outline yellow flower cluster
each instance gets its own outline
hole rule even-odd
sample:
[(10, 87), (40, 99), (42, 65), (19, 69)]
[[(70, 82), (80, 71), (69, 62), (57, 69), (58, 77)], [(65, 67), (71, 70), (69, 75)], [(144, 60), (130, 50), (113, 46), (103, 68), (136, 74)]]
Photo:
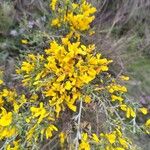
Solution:
[[(123, 94), (127, 92), (127, 88), (126, 87), (119, 84), (115, 83), (115, 81), (111, 81), (113, 82), (108, 86), (107, 87), (108, 90), (111, 96), (111, 101), (114, 102), (118, 102), (121, 110), (125, 112), (126, 116), (126, 118), (135, 118), (136, 116), (136, 112), (134, 110), (134, 108), (133, 108), (126, 103), (124, 99), (124, 95)], [(122, 76), (121, 75), (121, 80), (127, 81), (128, 77)]]
[(121, 111), (122, 109), (125, 113), (126, 111), (126, 117), (128, 118), (137, 116), (136, 115), (136, 114), (133, 109), (132, 107), (125, 105), (127, 104), (122, 104), (121, 106), (120, 104)]
[[(19, 115), (19, 110), (26, 101), (25, 95), (23, 94), (21, 94), (18, 96), (15, 90), (12, 90), (5, 88), (1, 91), (0, 92), (0, 132), (1, 132), (0, 136), (0, 140), (4, 139), (9, 138), (18, 134), (17, 127), (15, 124), (14, 120), (15, 119), (13, 118), (18, 117), (14, 115)], [(8, 110), (10, 111), (7, 111)]]
[(79, 146), (79, 150), (90, 150), (90, 145), (88, 141), (88, 134), (86, 133), (82, 133), (82, 138), (81, 142)]
[(20, 148), (19, 141), (13, 141), (13, 146), (12, 146), (9, 144), (7, 145), (6, 150), (19, 150)]
[[(73, 3), (72, 5), (73, 9), (73, 12), (68, 12), (67, 17), (66, 15), (66, 20), (72, 28), (76, 30), (83, 31), (88, 30), (90, 28), (90, 24), (95, 18), (96, 17), (92, 16), (96, 11), (96, 9), (89, 4), (85, 2), (80, 5), (82, 6), (78, 6), (78, 5)], [(80, 9), (79, 12), (79, 14), (75, 14), (74, 11), (76, 12), (79, 8)]]
[[(32, 55), (33, 58), (31, 60), (31, 55), (28, 56), (27, 61), (23, 61), (21, 69), (17, 71), (22, 73), (25, 78), (23, 81), (24, 85), (29, 85), (34, 84), (37, 88), (41, 86), (42, 92), (45, 96), (49, 98), (49, 103), (50, 107), (54, 107), (54, 109), (57, 115), (55, 116), (59, 117), (59, 114), (66, 104), (71, 110), (76, 111), (76, 105), (75, 107), (76, 100), (80, 99), (82, 95), (82, 88), (96, 78), (96, 74), (97, 75), (108, 70), (108, 64), (112, 61), (109, 61), (105, 58), (101, 58), (100, 54), (93, 55), (94, 49), (94, 45), (90, 45), (87, 47), (79, 42), (71, 42), (67, 39), (68, 42), (64, 42), (64, 37), (62, 40), (62, 44), (58, 44), (56, 41), (50, 42), (50, 48), (45, 50), (46, 58), (42, 59), (40, 63), (43, 63), (42, 71), (37, 69), (37, 59), (41, 55), (36, 56)], [(47, 116), (47, 112), (42, 108), (36, 111), (42, 116), (39, 118), (43, 118)], [(85, 102), (89, 102), (90, 98), (86, 96), (85, 98)], [(30, 109), (33, 113), (34, 108)], [(34, 75), (36, 69), (36, 77)], [(40, 119), (38, 122), (42, 121)]]
[[(93, 14), (96, 12), (96, 8), (94, 7), (90, 4), (85, 1), (82, 1), (81, 4), (76, 3), (72, 3), (68, 6), (66, 10), (63, 8), (61, 8), (59, 7), (57, 16), (59, 16), (59, 18), (54, 18), (52, 21), (51, 25), (57, 27), (59, 27), (64, 24), (68, 24), (70, 29), (73, 31), (84, 31), (90, 29), (90, 24), (95, 18)], [(52, 10), (55, 10), (55, 6), (56, 2), (54, 1), (52, 1), (51, 6), (52, 6)], [(66, 0), (66, 5), (70, 4), (67, 1)], [(62, 16), (63, 15), (65, 16)]]
[(55, 11), (57, 0), (52, 0), (50, 4), (51, 9), (54, 11)]
[[(106, 59), (101, 58), (100, 53), (95, 56), (92, 55), (93, 47), (91, 46), (86, 47), (86, 46), (81, 44), (80, 42), (72, 43), (69, 42), (65, 45), (60, 45), (55, 41), (51, 43), (50, 49), (47, 49), (46, 52), (48, 56), (47, 58), (48, 62), (45, 66), (54, 77), (53, 80), (49, 86), (43, 93), (47, 96), (51, 97), (50, 104), (51, 106), (55, 105), (59, 108), (63, 102), (66, 103), (67, 106), (74, 111), (76, 111), (76, 107), (74, 105), (75, 101), (81, 96), (81, 88), (85, 85), (87, 84), (94, 79), (95, 79), (96, 75), (104, 71), (105, 71), (109, 70), (108, 69), (107, 65), (111, 62)], [(59, 113), (59, 110), (55, 112)]]
[(32, 119), (39, 117), (38, 122), (37, 121), (38, 125), (43, 119), (49, 115), (46, 111), (44, 107), (43, 108), (43, 104), (41, 101), (40, 106), (39, 108), (33, 107), (30, 108), (30, 109), (32, 113)]
[(91, 143), (95, 143), (98, 147), (98, 145), (103, 145), (104, 142), (105, 144), (104, 149), (107, 150), (127, 150), (132, 142), (126, 137), (124, 137), (124, 136), (119, 128), (116, 129), (116, 130), (109, 133), (101, 133), (99, 136), (94, 133), (91, 135), (86, 134), (88, 133), (82, 133), (81, 138), (81, 142), (79, 146), (79, 150), (90, 150), (91, 148)]
[(13, 127), (10, 127), (10, 126), (12, 123), (12, 112), (7, 112), (5, 108), (1, 107), (0, 120), (0, 134), (1, 132), (0, 136), (0, 140), (4, 138), (8, 138), (14, 135), (15, 135), (16, 131), (17, 130)]

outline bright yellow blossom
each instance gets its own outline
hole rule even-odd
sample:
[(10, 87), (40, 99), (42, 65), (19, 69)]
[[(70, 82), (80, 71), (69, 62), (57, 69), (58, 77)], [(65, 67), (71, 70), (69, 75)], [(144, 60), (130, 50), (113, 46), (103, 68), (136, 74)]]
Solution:
[(134, 111), (131, 107), (127, 107), (126, 114), (127, 119), (128, 118), (132, 117), (136, 117), (134, 116), (136, 115)]
[(51, 25), (52, 26), (60, 27), (61, 25), (58, 18), (54, 19), (53, 18)]
[(59, 135), (61, 147), (65, 146), (64, 145), (65, 140), (66, 136), (67, 135), (63, 132), (62, 131)]
[(108, 87), (110, 93), (113, 93), (117, 91), (125, 93), (126, 91), (127, 93), (127, 88), (124, 86), (122, 86), (118, 84), (114, 84), (114, 85)]
[(123, 101), (123, 98), (119, 96), (113, 95), (111, 95), (112, 102), (113, 101), (119, 100), (117, 101), (121, 102)]
[(96, 134), (92, 134), (92, 138), (96, 143), (100, 142), (100, 141), (97, 135)]
[(86, 95), (84, 99), (85, 103), (90, 103), (91, 101), (91, 97)]
[(70, 81), (67, 81), (65, 87), (66, 90), (70, 90), (72, 87), (72, 85)]
[(150, 119), (148, 119), (145, 124), (146, 126), (150, 128)]
[(4, 126), (2, 127), (9, 126), (12, 122), (12, 112), (8, 112), (7, 114), (7, 110), (6, 112), (5, 108), (1, 108), (2, 111), (0, 115), (0, 126)]
[(21, 42), (23, 44), (28, 44), (28, 40), (24, 39), (22, 39)]
[(32, 113), (33, 117), (34, 118), (39, 117), (38, 122), (36, 123), (40, 123), (43, 119), (49, 115), (44, 107), (42, 102), (41, 101), (40, 106), (39, 108), (34, 107), (30, 107), (32, 108), (30, 109)]
[(9, 143), (9, 146), (8, 144), (6, 150), (19, 150), (20, 148), (19, 141), (13, 141), (13, 146), (12, 148)]
[(56, 8), (56, 6), (57, 0), (52, 0), (50, 4), (50, 8), (51, 7), (54, 12)]
[(121, 77), (120, 75), (120, 79), (124, 81), (128, 81), (129, 79), (129, 77), (127, 76), (122, 75)]
[(120, 139), (118, 139), (120, 143), (124, 148), (128, 148), (128, 143), (124, 138), (120, 137), (118, 138)]
[(46, 136), (47, 139), (52, 137), (53, 134), (51, 133), (54, 131), (58, 131), (57, 127), (53, 125), (49, 125), (46, 130), (45, 132)]
[(82, 137), (81, 142), (79, 145), (79, 150), (90, 150), (90, 148), (91, 150), (90, 145), (88, 141), (88, 134), (86, 133), (82, 133)]
[(31, 140), (32, 136), (33, 137), (36, 127), (36, 125), (34, 126), (30, 129), (29, 130), (26, 134), (27, 137), (26, 138), (27, 140)]
[(3, 89), (2, 95), (3, 97), (7, 97), (9, 95), (9, 91), (7, 89)]
[(110, 133), (106, 134), (105, 135), (108, 141), (112, 144), (116, 142), (116, 136), (115, 131), (114, 133)]
[(3, 80), (0, 79), (0, 85), (3, 84)]
[(146, 114), (147, 116), (148, 112), (147, 108), (143, 107), (139, 109), (145, 116)]
[(120, 104), (121, 111), (122, 109), (125, 113), (126, 111), (126, 117), (129, 118), (133, 117), (133, 119), (136, 115), (136, 114), (132, 107), (127, 106), (126, 104), (122, 104), (121, 106)]
[(23, 62), (22, 65), (21, 70), (26, 72), (28, 75), (34, 68), (34, 64), (32, 62), (32, 64), (27, 62)]
[(13, 136), (17, 133), (15, 127), (10, 128), (10, 127), (5, 128), (7, 127), (0, 127), (0, 134), (1, 132), (0, 136), (0, 140), (5, 138), (9, 138)]

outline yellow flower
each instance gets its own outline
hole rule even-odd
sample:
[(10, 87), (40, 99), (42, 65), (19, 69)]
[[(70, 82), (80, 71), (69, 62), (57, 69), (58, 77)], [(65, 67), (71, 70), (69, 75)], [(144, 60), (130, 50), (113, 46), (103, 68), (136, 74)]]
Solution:
[(40, 79), (41, 78), (42, 78), (43, 71), (42, 71), (36, 75), (35, 80), (36, 81)]
[(108, 71), (108, 67), (106, 66), (102, 66), (101, 65), (100, 70), (104, 71)]
[(89, 68), (87, 72), (88, 72), (88, 73), (91, 77), (95, 78), (96, 74), (96, 70), (95, 70), (91, 68)]
[(76, 112), (76, 108), (77, 110), (76, 106), (71, 103), (67, 102), (67, 106), (73, 111)]
[(122, 127), (118, 127), (116, 130), (119, 137), (122, 137), (122, 134), (120, 128)]
[(82, 140), (87, 141), (88, 137), (88, 134), (86, 133), (82, 133)]
[(44, 109), (43, 104), (41, 101), (40, 106), (39, 108), (33, 107), (30, 108), (31, 112), (32, 112), (33, 118), (38, 117), (39, 117), (37, 124), (38, 123), (42, 122), (43, 119), (49, 115), (49, 113), (47, 113), (45, 107)]
[(25, 121), (28, 123), (30, 123), (31, 119), (30, 121), (30, 118), (26, 118)]
[(75, 3), (72, 3), (73, 10), (74, 9), (76, 9), (79, 5)]
[(91, 148), (90, 149), (90, 144), (87, 142), (82, 141), (79, 146), (79, 150), (90, 150)]
[(120, 86), (119, 88), (121, 89), (119, 91), (123, 92), (127, 92), (127, 88), (124, 86)]
[(2, 94), (3, 97), (7, 97), (9, 95), (9, 91), (7, 89), (3, 89)]
[(81, 79), (82, 82), (87, 84), (95, 78), (91, 76), (90, 76), (85, 73), (86, 74), (84, 74), (78, 78)]
[(79, 146), (79, 150), (90, 150), (90, 145), (88, 141), (88, 134), (86, 133), (82, 133), (82, 134), (81, 138), (82, 136), (81, 142)]
[(89, 29), (90, 28), (90, 24), (94, 19), (95, 17), (92, 15), (96, 12), (96, 8), (92, 7), (90, 4), (82, 2), (82, 4), (80, 5), (74, 3), (72, 4), (73, 10), (78, 9), (80, 10), (80, 13), (74, 14), (71, 10), (65, 18), (65, 22), (66, 20), (69, 24), (71, 29), (73, 30), (77, 30), (84, 31)]
[(121, 145), (125, 148), (128, 148), (128, 144), (126, 140), (124, 138), (120, 138), (119, 136), (119, 141)]
[(28, 85), (28, 83), (31, 79), (31, 77), (27, 77), (29, 78), (24, 78), (22, 81), (23, 85), (26, 86)]
[(59, 135), (61, 147), (63, 147), (65, 140), (66, 136), (64, 132), (61, 132)]
[(91, 7), (91, 4), (90, 4), (84, 0), (81, 6), (81, 9), (84, 13), (85, 11), (88, 15), (91, 14), (92, 14), (96, 12), (96, 8), (95, 7)]
[(67, 81), (65, 85), (65, 89), (68, 90), (70, 90), (72, 87), (72, 85), (70, 81)]
[(91, 101), (91, 97), (89, 96), (85, 96), (84, 100), (86, 104), (87, 103), (90, 103)]
[(24, 62), (22, 64), (21, 70), (26, 72), (28, 75), (33, 69), (34, 71), (34, 66), (35, 68), (34, 63)]
[(47, 139), (52, 137), (53, 136), (52, 132), (54, 131), (58, 131), (57, 127), (53, 125), (49, 125), (45, 132), (46, 136)]
[(33, 54), (28, 54), (28, 58), (32, 60), (32, 61), (36, 61), (36, 56)]
[(92, 134), (92, 138), (96, 143), (100, 142), (100, 141), (97, 135), (96, 134)]
[(3, 108), (1, 108), (2, 111), (0, 115), (0, 126), (4, 126), (2, 127), (9, 126), (12, 122), (12, 112), (8, 112), (7, 114), (7, 111)]
[(0, 134), (1, 132), (0, 137), (0, 139), (9, 138), (15, 135), (16, 134), (16, 130), (13, 126), (12, 128), (8, 127), (9, 128), (3, 127), (1, 125), (0, 130)]
[(56, 116), (58, 119), (59, 115), (59, 114), (61, 110), (61, 106), (58, 104), (56, 104), (55, 112), (57, 113)]
[(34, 93), (33, 93), (31, 97), (30, 96), (30, 101), (33, 102), (34, 102), (38, 99), (38, 95)]
[(118, 84), (115, 84), (109, 87), (108, 88), (110, 93), (113, 93), (117, 91), (119, 92), (123, 92), (123, 93), (127, 92), (127, 88), (124, 86), (122, 86)]
[(21, 95), (20, 99), (20, 103), (18, 103), (15, 101), (13, 105), (14, 109), (14, 110), (17, 114), (19, 110), (22, 105), (27, 101), (24, 94), (22, 95)]
[(123, 98), (119, 96), (113, 95), (111, 95), (112, 102), (113, 101), (119, 100), (117, 101), (121, 102), (123, 101)]
[(53, 11), (55, 11), (57, 0), (52, 0), (50, 4), (50, 8), (51, 7)]
[(60, 82), (64, 80), (66, 76), (67, 75), (63, 74), (61, 75), (57, 78), (57, 82)]
[(31, 140), (32, 136), (33, 137), (36, 127), (36, 125), (32, 127), (26, 134), (27, 138), (25, 139), (30, 140)]
[(20, 150), (19, 141), (20, 140), (16, 141), (13, 141), (13, 146), (12, 148), (9, 143), (9, 145), (7, 145), (6, 150)]
[(147, 116), (148, 112), (147, 108), (143, 107), (139, 109), (145, 116), (146, 114)]
[(121, 105), (120, 106), (121, 110), (126, 111), (127, 111), (127, 105), (125, 104)]
[(67, 45), (71, 44), (68, 38), (67, 37), (65, 38), (60, 39), (62, 40), (62, 44)]
[(16, 103), (16, 102), (13, 104), (14, 110), (14, 112), (18, 113), (20, 107), (21, 106)]
[(0, 79), (0, 85), (4, 83), (3, 80)]
[(28, 40), (24, 39), (22, 39), (21, 42), (23, 44), (28, 44)]
[(136, 115), (134, 111), (131, 107), (127, 107), (126, 114), (127, 119), (128, 118), (133, 117), (137, 116)]
[(51, 25), (52, 26), (60, 27), (61, 26), (60, 22), (58, 18), (54, 19), (53, 18)]
[(110, 134), (105, 134), (106, 137), (111, 144), (114, 144), (116, 141), (116, 134), (114, 133), (108, 133)]
[(124, 81), (128, 81), (129, 79), (129, 77), (127, 76), (122, 75), (121, 77), (120, 75), (120, 79)]
[(150, 119), (148, 119), (145, 124), (147, 127), (150, 127)]

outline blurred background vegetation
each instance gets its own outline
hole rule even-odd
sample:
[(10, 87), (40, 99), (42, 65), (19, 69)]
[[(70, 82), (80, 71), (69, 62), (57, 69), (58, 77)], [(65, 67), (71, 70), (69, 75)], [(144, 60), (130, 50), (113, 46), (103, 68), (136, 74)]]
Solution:
[[(96, 45), (98, 50), (106, 56), (110, 58), (114, 61), (111, 72), (116, 78), (119, 74), (124, 73), (130, 77), (130, 81), (128, 82), (129, 96), (134, 99), (141, 102), (145, 106), (150, 107), (150, 0), (89, 0), (97, 9), (96, 17), (95, 21), (90, 25), (95, 29), (96, 33), (92, 37), (87, 37), (87, 42), (94, 42)], [(49, 21), (51, 17), (51, 13), (49, 9), (49, 0), (1, 0), (0, 3), (0, 68), (5, 69), (5, 80), (7, 80), (8, 84), (11, 84), (12, 76), (14, 70), (14, 66), (18, 64), (20, 59), (22, 59), (26, 53), (34, 52), (33, 53), (42, 52), (44, 48), (46, 48), (50, 40), (59, 37), (56, 32), (55, 35), (49, 25)], [(21, 39), (26, 39), (29, 41), (28, 45), (24, 45), (21, 43)], [(142, 144), (145, 145), (143, 149), (148, 150), (148, 145)], [(144, 142), (145, 138), (141, 140)]]

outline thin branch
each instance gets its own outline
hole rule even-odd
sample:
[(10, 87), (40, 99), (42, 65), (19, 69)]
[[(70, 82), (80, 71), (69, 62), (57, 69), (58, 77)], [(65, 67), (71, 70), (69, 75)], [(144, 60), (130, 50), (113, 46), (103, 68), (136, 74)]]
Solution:
[(82, 107), (82, 98), (80, 101), (80, 106), (78, 115), (78, 119), (77, 130), (76, 141), (75, 146), (75, 150), (78, 150), (79, 145), (80, 133), (81, 135), (80, 130), (81, 119)]

